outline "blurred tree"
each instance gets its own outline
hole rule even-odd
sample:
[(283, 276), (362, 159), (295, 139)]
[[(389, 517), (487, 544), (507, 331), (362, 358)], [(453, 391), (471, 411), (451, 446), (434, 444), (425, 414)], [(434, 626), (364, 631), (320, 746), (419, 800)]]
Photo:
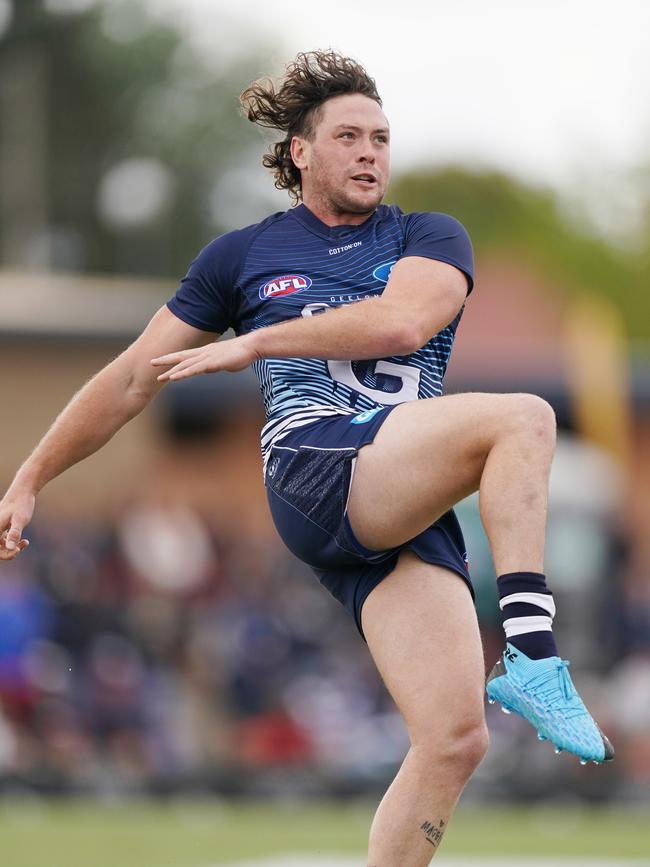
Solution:
[[(0, 40), (0, 264), (179, 277), (199, 248), (218, 232), (250, 222), (276, 207), (287, 207), (289, 199), (272, 199), (272, 179), (254, 171), (263, 151), (259, 133), (239, 115), (237, 94), (268, 62), (248, 53), (220, 72), (201, 63), (179, 31), (151, 20), (141, 0), (22, 0), (13, 3), (13, 21)], [(631, 337), (650, 337), (650, 216), (646, 215), (645, 246), (639, 253), (625, 252), (594, 236), (563, 215), (554, 195), (495, 172), (477, 173), (458, 168), (418, 169), (395, 179), (390, 196), (406, 210), (440, 209), (458, 216), (467, 226), (478, 250), (525, 257), (561, 290), (597, 292), (613, 301), (622, 312)]]
[(520, 257), (545, 276), (558, 291), (595, 293), (606, 298), (621, 311), (629, 334), (633, 338), (650, 338), (650, 294), (647, 290), (650, 273), (650, 231), (646, 230), (644, 249), (624, 251), (595, 236), (562, 213), (557, 197), (548, 191), (530, 186), (497, 172), (473, 172), (459, 168), (417, 169), (397, 178), (390, 188), (390, 200), (399, 203), (404, 210), (437, 210), (451, 213), (463, 222), (471, 236), (477, 252)]
[(141, 3), (100, 3), (76, 14), (60, 12), (65, 4), (22, 0), (15, 4), (12, 26), (0, 41), (0, 176), (3, 203), (0, 209), (1, 262), (7, 264), (178, 277), (201, 246), (230, 224), (215, 217), (212, 192), (219, 177), (250, 146), (261, 150), (259, 135), (238, 111), (237, 93), (258, 73), (259, 62), (245, 54), (222, 74), (204, 67), (177, 31), (149, 19)]

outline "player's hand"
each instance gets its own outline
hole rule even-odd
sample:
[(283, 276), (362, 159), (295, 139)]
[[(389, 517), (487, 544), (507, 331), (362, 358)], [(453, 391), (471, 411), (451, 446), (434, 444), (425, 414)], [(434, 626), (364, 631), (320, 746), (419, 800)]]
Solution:
[(155, 366), (172, 366), (156, 378), (160, 381), (175, 381), (196, 375), (220, 371), (236, 372), (244, 369), (259, 358), (250, 340), (251, 334), (210, 344), (200, 347), (167, 354), (153, 359), (151, 363)]
[(34, 510), (35, 498), (31, 492), (14, 492), (10, 489), (0, 503), (0, 560), (14, 560), (29, 544), (29, 540), (22, 538), (22, 532), (31, 519)]

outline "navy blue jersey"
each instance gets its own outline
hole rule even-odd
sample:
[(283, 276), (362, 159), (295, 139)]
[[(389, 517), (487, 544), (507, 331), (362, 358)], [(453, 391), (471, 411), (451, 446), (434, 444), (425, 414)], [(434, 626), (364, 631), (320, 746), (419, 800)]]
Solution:
[[(302, 204), (285, 212), (274, 214), (260, 223), (224, 235), (209, 243), (192, 263), (168, 307), (178, 318), (200, 329), (221, 334), (231, 326), (238, 335), (295, 317), (317, 315), (333, 308), (381, 295), (393, 266), (401, 257), (421, 256), (449, 263), (466, 274), (469, 292), (473, 285), (473, 260), (470, 240), (463, 226), (455, 219), (442, 213), (403, 213), (398, 207), (383, 205), (362, 225), (328, 227)], [(359, 413), (409, 400), (439, 396), (461, 311), (454, 320), (413, 354), (373, 360), (346, 361), (303, 358), (267, 358), (253, 365), (259, 380), (268, 420), (261, 437), (264, 454), (283, 432), (327, 414)]]

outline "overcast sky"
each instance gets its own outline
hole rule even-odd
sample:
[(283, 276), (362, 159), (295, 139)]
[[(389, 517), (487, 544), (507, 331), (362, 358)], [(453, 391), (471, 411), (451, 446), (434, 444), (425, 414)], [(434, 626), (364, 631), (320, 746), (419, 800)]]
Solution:
[[(398, 169), (420, 164), (462, 163), (474, 167), (494, 166), (536, 182), (563, 189), (568, 199), (580, 200), (603, 229), (624, 233), (650, 194), (630, 172), (636, 167), (650, 164), (650, 0), (389, 0), (323, 0), (319, 3), (291, 0), (143, 0), (154, 15), (173, 19), (196, 47), (217, 69), (227, 65), (248, 46), (260, 49), (262, 72), (278, 73), (297, 51), (329, 46), (359, 59), (376, 79), (392, 126), (393, 162)], [(98, 0), (43, 0), (47, 7), (57, 11), (87, 8)], [(128, 0), (107, 0), (106, 5), (127, 19), (135, 7)], [(0, 0), (0, 33), (7, 14), (13, 0)]]
[(371, 0), (328, 0), (318, 3), (247, 0), (147, 0), (152, 7), (178, 16), (206, 53), (222, 62), (246, 42), (272, 45), (268, 66), (276, 69), (299, 50), (332, 46), (361, 60), (378, 82), (393, 129), (394, 159), (401, 165), (417, 160), (452, 160), (497, 165), (555, 182), (590, 165), (615, 167), (640, 162), (650, 148), (650, 2), (646, 0), (455, 0)]

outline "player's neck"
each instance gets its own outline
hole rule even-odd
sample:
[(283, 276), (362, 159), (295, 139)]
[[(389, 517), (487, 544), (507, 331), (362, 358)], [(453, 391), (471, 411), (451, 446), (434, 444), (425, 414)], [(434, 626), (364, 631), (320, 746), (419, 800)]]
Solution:
[(341, 226), (345, 225), (354, 226), (360, 225), (368, 220), (376, 210), (375, 208), (367, 212), (359, 213), (343, 211), (334, 208), (328, 203), (317, 197), (305, 195), (302, 202), (305, 207), (324, 224), (330, 227)]

